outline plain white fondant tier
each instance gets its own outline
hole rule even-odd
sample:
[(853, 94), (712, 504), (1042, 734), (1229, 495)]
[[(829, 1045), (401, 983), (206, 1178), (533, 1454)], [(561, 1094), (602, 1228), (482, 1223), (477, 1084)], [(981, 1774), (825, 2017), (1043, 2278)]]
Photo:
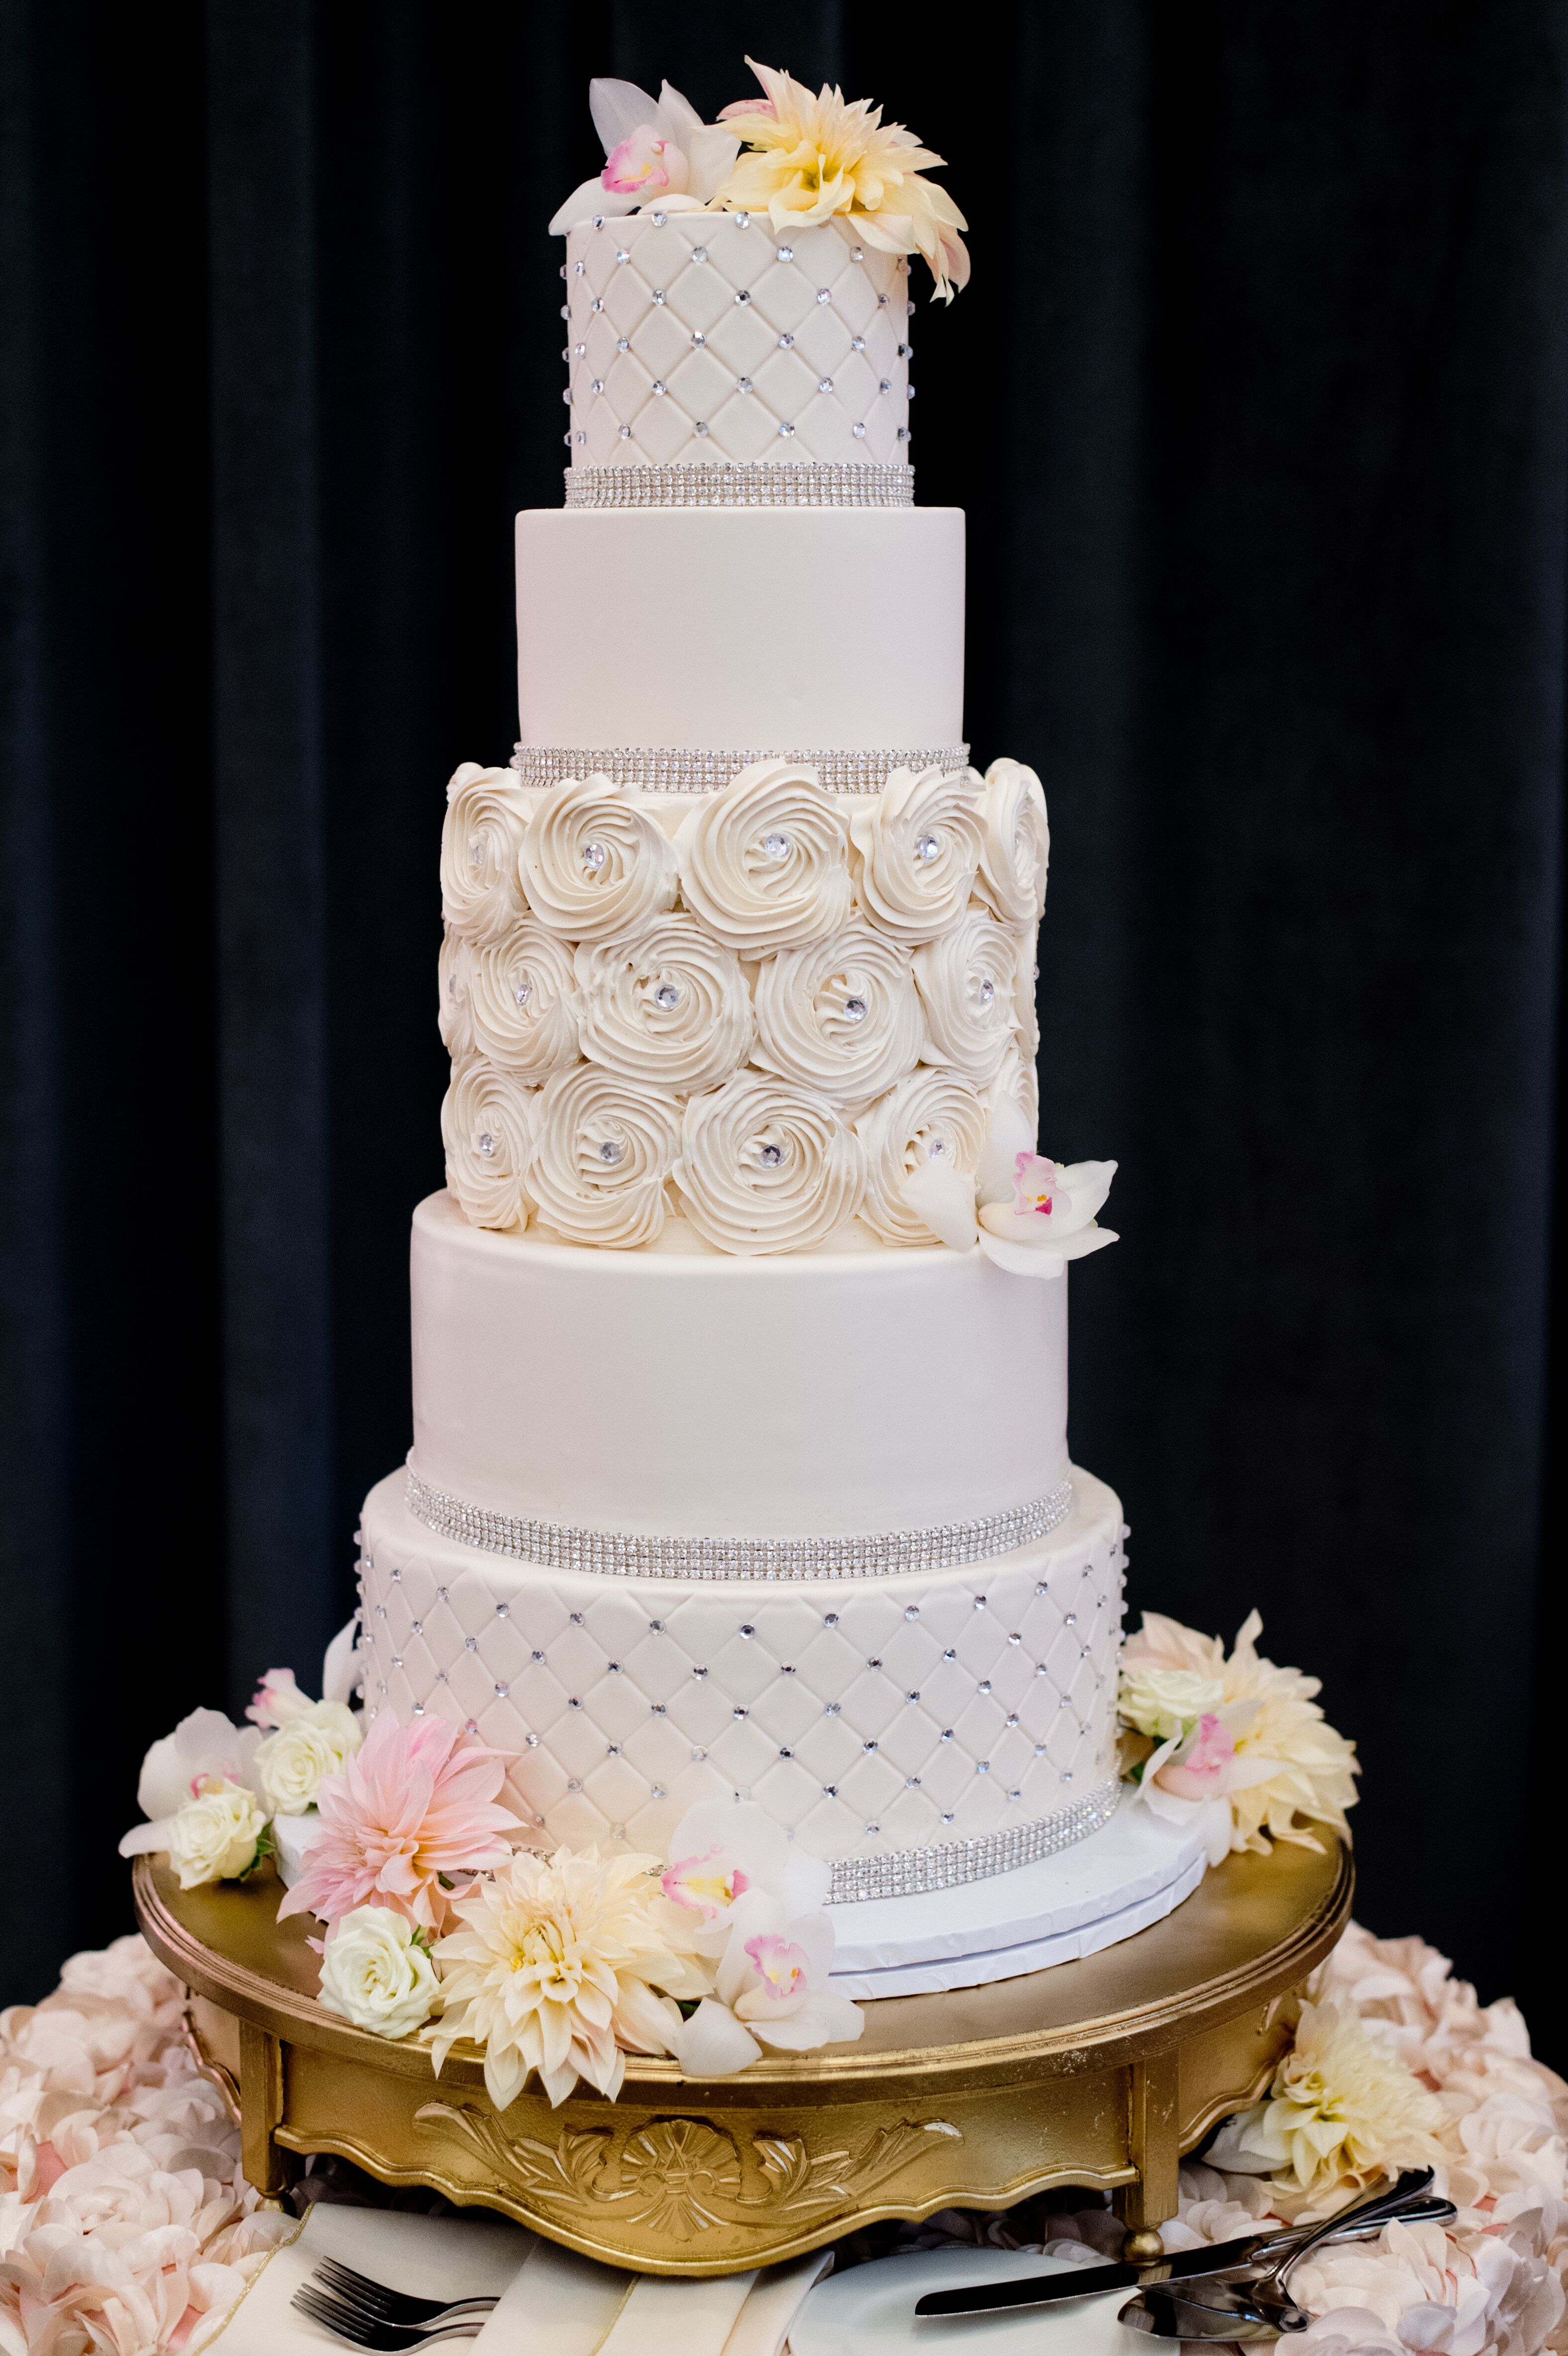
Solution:
[(519, 736), (523, 747), (687, 748), (759, 754), (843, 750), (940, 751), (963, 742), (965, 523), (959, 509), (731, 510), (670, 509), (624, 512), (526, 510), (517, 517)]
[(1067, 1281), (1019, 1280), (979, 1253), (938, 1247), (743, 1258), (698, 1252), (597, 1251), (471, 1227), (447, 1194), (430, 1196), (415, 1211), (411, 1242), (413, 1470), (432, 1489), (488, 1511), (584, 1530), (701, 1539), (847, 1537), (943, 1529), (1035, 1506), (1067, 1478)]
[[(620, 1577), (508, 1561), (437, 1536), (408, 1513), (401, 1474), (384, 1480), (365, 1502), (362, 1570), (365, 1700), (407, 1719), (427, 1709), (462, 1721), (513, 1757), (507, 1789), (525, 1823), (552, 1841), (622, 1840), (659, 1851), (685, 1807), (702, 1796), (749, 1795), (819, 1858), (864, 1859), (1015, 1832), (1086, 1801), (1115, 1774), (1115, 1708), (1124, 1556), (1120, 1503), (1104, 1484), (1078, 1471), (1071, 1517), (1046, 1539), (998, 1559), (946, 1569), (782, 1585)], [(959, 1889), (942, 1901), (960, 1922), (969, 1898)]]
[(868, 248), (838, 221), (776, 231), (763, 215), (647, 212), (569, 230), (565, 270), (570, 451), (574, 467), (700, 463), (905, 465), (909, 453), (908, 343), (910, 289), (908, 261)]
[(854, 2001), (989, 1985), (1101, 1952), (1164, 1918), (1196, 1890), (1208, 1866), (1203, 1840), (1189, 1828), (1178, 1828), (1125, 1800), (1110, 1824), (1069, 1849), (955, 1892), (847, 1903), (834, 1909), (836, 1989)]

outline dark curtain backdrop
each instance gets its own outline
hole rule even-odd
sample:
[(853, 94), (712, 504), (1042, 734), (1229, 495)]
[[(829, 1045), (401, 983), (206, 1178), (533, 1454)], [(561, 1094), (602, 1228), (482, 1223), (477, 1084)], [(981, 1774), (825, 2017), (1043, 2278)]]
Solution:
[(973, 226), (973, 288), (915, 323), (919, 495), (970, 513), (969, 735), (1041, 768), (1056, 839), (1040, 980), (1047, 1149), (1119, 1156), (1116, 1248), (1073, 1276), (1075, 1453), (1121, 1488), (1135, 1531), (1133, 1598), (1229, 1633), (1255, 1601), (1275, 1656), (1312, 1666), (1367, 1768), (1357, 1825), (1364, 1920), (1440, 1941), (1488, 1997), (1514, 1989), (1553, 2035), (1538, 1897), (1556, 1869), (1560, 1629), (1549, 1483), (1568, 429), (1568, 16), (1559, 2), (1007, 0), (917, 39), (865, 0), (453, 7), (396, 0), (166, 0), (157, 8), (5, 0), (4, 64), (0, 658), (4, 734), (4, 1529), (5, 1994), (37, 1997), (67, 1951), (127, 1926), (126, 1873), (114, 1856), (144, 1743), (199, 1700), (237, 1704), (269, 1665), (314, 1665), (348, 1606), (357, 1501), (408, 1445), (406, 1221), (441, 1176), (434, 984), (443, 784), (458, 758), (506, 759), (514, 737), (511, 514), (559, 501), (564, 421), (552, 206), (598, 160), (585, 105), (591, 72), (675, 80), (706, 112), (744, 91), (743, 51), (880, 96), (944, 152)]

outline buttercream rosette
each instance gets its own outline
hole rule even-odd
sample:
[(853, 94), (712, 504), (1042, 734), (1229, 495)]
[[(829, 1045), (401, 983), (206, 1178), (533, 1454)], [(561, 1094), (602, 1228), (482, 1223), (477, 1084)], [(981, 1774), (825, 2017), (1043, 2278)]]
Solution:
[(1004, 758), (994, 761), (985, 774), (985, 789), (979, 804), (984, 839), (974, 889), (1003, 923), (1038, 924), (1044, 910), (1050, 843), (1050, 832), (1043, 790), (1035, 770), (1014, 760)]
[(581, 1054), (609, 1071), (685, 1093), (710, 1088), (745, 1063), (754, 1027), (751, 998), (739, 958), (685, 913), (671, 913), (654, 918), (633, 936), (581, 947), (576, 953), (577, 1007)]
[(911, 945), (930, 939), (956, 922), (969, 902), (984, 840), (976, 796), (980, 781), (972, 770), (946, 773), (934, 766), (918, 773), (898, 768), (891, 772), (880, 795), (853, 814), (849, 828), (859, 860), (857, 882), (859, 899), (869, 917), (891, 937)]
[(470, 999), (470, 980), (474, 951), (470, 943), (448, 926), (443, 928), (443, 937), (438, 963), (438, 1024), (442, 1040), (453, 1062), (465, 1060), (475, 1050)]
[(455, 771), (447, 787), (448, 807), (443, 823), (441, 859), (443, 913), (448, 926), (475, 944), (498, 938), (523, 913), (517, 873), (517, 856), (529, 817), (527, 798), (512, 771), (464, 763)]
[(651, 1243), (662, 1233), (667, 1215), (666, 1183), (675, 1164), (681, 1140), (680, 1107), (672, 1092), (623, 1079), (591, 1064), (556, 1074), (539, 1094), (527, 1182), (540, 1219), (570, 1242), (612, 1248), (632, 1248)]
[(999, 1129), (1004, 1108), (1008, 1108), (1016, 1119), (1006, 1123), (1012, 1151), (1024, 1147), (1032, 1151), (1038, 1141), (1040, 1119), (1038, 1071), (1033, 1057), (1023, 1054), (1015, 1043), (1005, 1055), (1000, 1068), (984, 1095), (992, 1129)]
[(823, 941), (779, 953), (759, 965), (755, 984), (757, 1038), (752, 1059), (778, 1076), (814, 1089), (843, 1108), (865, 1106), (912, 1070), (924, 1042), (925, 1025), (907, 950), (865, 924), (852, 924)]
[(1038, 976), (1038, 935), (1032, 922), (1003, 926), (1013, 946), (1014, 962), (1013, 1001), (1017, 1038), (1022, 1053), (1032, 1068), (1039, 1053), (1040, 1037), (1036, 998)]
[(577, 1059), (578, 1043), (571, 950), (538, 921), (525, 918), (498, 941), (472, 951), (467, 971), (469, 1016), (475, 1044), (490, 1061), (525, 1081), (539, 1085), (555, 1070)]
[(707, 1242), (726, 1252), (752, 1256), (817, 1248), (854, 1215), (864, 1191), (863, 1153), (859, 1141), (823, 1096), (767, 1075), (748, 1071), (738, 1074), (717, 1091), (688, 1100), (675, 1178), (690, 1224)]
[(454, 1067), (441, 1115), (448, 1188), (471, 1225), (496, 1230), (524, 1226), (528, 1218), (528, 1197), (523, 1184), (537, 1097), (514, 1076), (477, 1057)]
[(974, 1088), (945, 1070), (923, 1067), (913, 1072), (855, 1123), (866, 1155), (867, 1191), (859, 1215), (886, 1243), (900, 1247), (926, 1246), (942, 1239), (917, 1209), (918, 1183), (912, 1199), (906, 1188), (931, 1166), (967, 1183), (972, 1226), (974, 1183), (987, 1131), (988, 1109)]
[(780, 760), (750, 764), (720, 792), (692, 809), (675, 837), (684, 904), (713, 936), (741, 956), (752, 958), (821, 938), (840, 929), (849, 916), (852, 899), (848, 841), (838, 815), (812, 769)]
[(1011, 935), (983, 909), (972, 906), (942, 934), (915, 950), (912, 962), (930, 1041), (926, 1060), (944, 1064), (978, 1087), (987, 1087), (1001, 1068), (1018, 1028), (1014, 1003), (1018, 947)]
[(675, 850), (655, 817), (601, 775), (583, 781), (568, 780), (543, 795), (522, 840), (519, 867), (528, 905), (542, 924), (575, 943), (629, 932), (649, 917), (674, 905), (677, 891)]

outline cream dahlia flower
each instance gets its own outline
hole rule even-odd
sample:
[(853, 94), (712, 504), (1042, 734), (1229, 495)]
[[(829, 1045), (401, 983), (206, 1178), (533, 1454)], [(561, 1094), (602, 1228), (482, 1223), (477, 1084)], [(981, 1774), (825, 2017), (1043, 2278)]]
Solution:
[(941, 167), (944, 159), (922, 146), (904, 126), (881, 123), (881, 110), (867, 101), (846, 102), (840, 90), (825, 85), (816, 96), (790, 75), (747, 59), (766, 94), (763, 101), (743, 101), (720, 112), (746, 148), (714, 199), (726, 209), (766, 213), (775, 230), (844, 216), (865, 242), (883, 252), (923, 254), (933, 271), (936, 295), (948, 301), (969, 277), (969, 255), (957, 232), (968, 226), (947, 192), (923, 177), (921, 166)]
[[(1322, 1845), (1298, 1817), (1347, 1832), (1346, 1811), (1357, 1799), (1355, 1746), (1328, 1725), (1316, 1698), (1321, 1681), (1259, 1656), (1255, 1647), (1262, 1618), (1253, 1611), (1239, 1631), (1228, 1660), (1221, 1640), (1202, 1635), (1163, 1615), (1148, 1613), (1124, 1648), (1122, 1717), (1152, 1736), (1155, 1697), (1186, 1694), (1193, 1700), (1192, 1719), (1168, 1734), (1161, 1725), (1161, 1748), (1144, 1762), (1145, 1794), (1161, 1814), (1205, 1803), (1186, 1791), (1179, 1772), (1211, 1715), (1224, 1736), (1226, 1764), (1212, 1779), (1231, 1809), (1230, 1849), (1268, 1853), (1270, 1837), (1316, 1848)], [(1205, 1769), (1220, 1735), (1209, 1727)], [(1175, 1772), (1171, 1783), (1158, 1788), (1168, 1768)]]
[(554, 2107), (569, 2096), (581, 2075), (611, 2100), (623, 2083), (624, 2051), (660, 2054), (670, 2051), (681, 2021), (675, 1997), (705, 1996), (712, 1975), (671, 1944), (680, 1937), (660, 1890), (661, 1860), (630, 1852), (603, 1860), (594, 1849), (574, 1854), (563, 1848), (549, 1858), (520, 1849), (494, 1879), (477, 1881), (453, 1907), (462, 1927), (441, 1940), (432, 1953), (443, 1975), (441, 2023), (432, 2047), (437, 2072), (456, 2040), (465, 2037), (484, 2046), (485, 2087), (498, 2111), (513, 2102), (534, 2072)]
[(1384, 2040), (1371, 2036), (1353, 2006), (1331, 2002), (1304, 2004), (1293, 2048), (1283, 2057), (1266, 2098), (1227, 2123), (1207, 2157), (1221, 2170), (1272, 2174), (1293, 2214), (1319, 2208), (1328, 2214), (1359, 2189), (1407, 2168), (1442, 2161), (1445, 2156), (1437, 2137), (1444, 2117), (1442, 2105)]

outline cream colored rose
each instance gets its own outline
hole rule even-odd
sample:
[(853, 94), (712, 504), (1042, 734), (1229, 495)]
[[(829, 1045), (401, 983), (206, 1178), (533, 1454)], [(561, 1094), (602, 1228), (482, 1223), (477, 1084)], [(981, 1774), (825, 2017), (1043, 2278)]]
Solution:
[(539, 1084), (554, 1070), (577, 1060), (578, 1045), (571, 948), (531, 917), (514, 926), (503, 939), (473, 952), (467, 984), (475, 1047), (493, 1064), (524, 1083)]
[(917, 1062), (924, 1038), (924, 1021), (913, 981), (909, 952), (864, 924), (852, 924), (822, 942), (782, 952), (759, 966), (755, 987), (758, 1035), (752, 1060), (779, 1076), (816, 1090), (840, 1108), (860, 1108), (895, 1084)]
[(680, 1108), (672, 1092), (630, 1082), (589, 1064), (556, 1075), (540, 1093), (527, 1183), (541, 1220), (573, 1243), (616, 1248), (635, 1248), (650, 1243), (662, 1232), (667, 1213), (665, 1187), (676, 1160), (680, 1140)]
[(441, 1115), (448, 1187), (471, 1225), (497, 1230), (525, 1226), (528, 1205), (523, 1182), (533, 1126), (535, 1095), (515, 1077), (477, 1058), (454, 1068)]
[(741, 1072), (714, 1093), (688, 1100), (676, 1178), (689, 1222), (709, 1243), (726, 1252), (752, 1255), (808, 1250), (821, 1244), (856, 1213), (864, 1190), (863, 1157), (859, 1141), (823, 1096), (764, 1074)]
[(1141, 1665), (1124, 1666), (1118, 1687), (1117, 1712), (1123, 1720), (1136, 1730), (1159, 1741), (1177, 1736), (1205, 1715), (1219, 1708), (1224, 1698), (1222, 1681), (1189, 1669)]
[(754, 958), (820, 938), (837, 930), (849, 916), (852, 895), (845, 832), (837, 812), (811, 769), (774, 760), (744, 767), (723, 791), (689, 810), (676, 837), (684, 904), (713, 936), (741, 956)]
[(255, 1863), (257, 1847), (268, 1821), (253, 1793), (222, 1777), (205, 1778), (198, 1793), (181, 1806), (170, 1823), (169, 1855), (183, 1889), (189, 1890), (246, 1874)]
[(427, 1949), (418, 1942), (415, 1925), (390, 1909), (361, 1905), (339, 1918), (326, 1934), (322, 1963), (319, 1999), (324, 2008), (378, 2035), (393, 2040), (411, 2035), (435, 2010), (440, 1983)]
[(998, 1072), (1015, 1038), (1016, 942), (987, 913), (972, 907), (941, 936), (914, 951), (913, 965), (930, 1041), (926, 1060), (946, 1066), (978, 1087), (987, 1087)]
[(753, 1027), (752, 1002), (742, 969), (734, 953), (711, 938), (690, 915), (673, 913), (654, 918), (634, 935), (579, 948), (575, 960), (581, 1051), (590, 1060), (625, 1078), (686, 1093), (716, 1086), (746, 1061)]
[(474, 952), (472, 945), (447, 925), (438, 962), (438, 1023), (443, 1043), (454, 1062), (464, 1061), (475, 1050), (470, 999), (470, 982)]
[(619, 791), (604, 776), (595, 776), (583, 782), (568, 781), (543, 795), (522, 843), (520, 872), (529, 905), (542, 924), (573, 942), (602, 939), (633, 930), (648, 917), (673, 906), (677, 893), (675, 849), (654, 816), (633, 797)]
[(528, 819), (528, 802), (512, 770), (463, 764), (448, 785), (448, 807), (443, 830), (441, 870), (443, 916), (449, 926), (477, 944), (501, 936), (523, 913), (517, 877), (517, 854)]
[(316, 1700), (289, 1719), (259, 1745), (253, 1763), (264, 1795), (276, 1815), (301, 1816), (315, 1804), (322, 1784), (344, 1766), (360, 1747), (364, 1733), (359, 1717), (344, 1703)]
[(1038, 1075), (1033, 1056), (1025, 1056), (1016, 1044), (1008, 1051), (997, 1076), (985, 1093), (988, 1119), (994, 1122), (999, 1108), (1009, 1104), (1021, 1116), (1029, 1150), (1033, 1150), (1039, 1137), (1040, 1119)]
[(868, 1183), (860, 1215), (887, 1243), (901, 1247), (927, 1246), (938, 1239), (903, 1197), (904, 1182), (931, 1162), (972, 1181), (976, 1173), (987, 1134), (987, 1114), (984, 1102), (973, 1088), (946, 1071), (923, 1067), (912, 1073), (859, 1119), (855, 1126), (865, 1151)]
[(1038, 775), (1024, 764), (1000, 758), (987, 770), (981, 809), (984, 840), (974, 889), (1003, 923), (1038, 923), (1043, 912), (1049, 857), (1050, 833), (1044, 796)]
[(954, 924), (967, 905), (982, 848), (982, 831), (976, 797), (980, 781), (972, 770), (947, 774), (933, 766), (919, 773), (893, 770), (880, 796), (853, 815), (850, 830), (859, 862), (857, 882), (859, 899), (870, 918), (893, 937), (911, 944), (925, 940)]

